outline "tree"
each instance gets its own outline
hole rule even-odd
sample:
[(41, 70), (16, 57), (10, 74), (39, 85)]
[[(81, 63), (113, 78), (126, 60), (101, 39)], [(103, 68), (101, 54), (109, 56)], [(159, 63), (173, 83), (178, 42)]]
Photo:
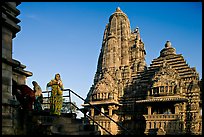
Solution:
[[(78, 106), (76, 104), (76, 102), (71, 102), (64, 98), (63, 99), (63, 103), (61, 111), (63, 113), (72, 113), (70, 112), (74, 113), (78, 113), (77, 110), (78, 109), (74, 106)], [(73, 106), (73, 104), (74, 104), (74, 105)]]

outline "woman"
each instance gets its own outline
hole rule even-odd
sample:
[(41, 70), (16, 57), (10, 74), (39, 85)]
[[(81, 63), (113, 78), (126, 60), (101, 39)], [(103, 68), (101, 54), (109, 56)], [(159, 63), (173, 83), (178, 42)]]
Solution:
[(32, 106), (35, 99), (35, 96), (33, 90), (28, 86), (23, 84), (23, 85), (18, 84), (15, 80), (12, 80), (13, 85), (12, 86), (12, 94), (14, 97), (15, 95), (17, 99), (20, 103), (21, 107), (25, 110), (33, 111), (32, 110)]
[(60, 74), (55, 74), (55, 78), (48, 83), (47, 86), (47, 87), (51, 87), (52, 88), (51, 92), (50, 103), (50, 114), (53, 115), (53, 114), (56, 115), (61, 115), (61, 110), (63, 102), (63, 95), (62, 97), (63, 91), (63, 84), (60, 77)]
[(41, 103), (43, 102), (43, 97), (41, 88), (36, 81), (33, 81), (32, 83), (34, 87), (33, 88), (35, 95), (34, 107), (34, 111), (40, 112), (42, 109)]

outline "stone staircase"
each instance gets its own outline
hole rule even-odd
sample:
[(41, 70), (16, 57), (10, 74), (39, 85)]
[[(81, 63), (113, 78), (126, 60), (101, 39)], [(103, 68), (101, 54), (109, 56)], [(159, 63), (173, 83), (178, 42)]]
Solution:
[(85, 125), (81, 119), (77, 119), (75, 113), (69, 113), (63, 114), (60, 116), (53, 116), (49, 115), (49, 113), (37, 113), (32, 115), (32, 119), (30, 123), (31, 123), (30, 128), (31, 126), (30, 134), (33, 135), (100, 135), (100, 131), (98, 131), (98, 126), (94, 125), (86, 124)]

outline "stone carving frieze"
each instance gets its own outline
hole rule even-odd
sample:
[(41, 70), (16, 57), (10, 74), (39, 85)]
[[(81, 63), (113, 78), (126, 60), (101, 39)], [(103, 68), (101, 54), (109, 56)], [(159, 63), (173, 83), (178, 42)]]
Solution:
[(165, 60), (164, 61), (162, 65), (159, 70), (160, 71), (157, 71), (152, 79), (152, 85), (153, 87), (160, 86), (166, 86), (170, 85), (174, 86), (178, 84), (179, 84), (180, 80), (180, 77), (177, 71), (169, 66)]
[(117, 90), (117, 86), (114, 80), (111, 75), (107, 72), (106, 72), (101, 80), (96, 84), (92, 93), (92, 96), (94, 100), (101, 99), (110, 99), (110, 96), (114, 96), (115, 99), (118, 100), (116, 99), (118, 91)]

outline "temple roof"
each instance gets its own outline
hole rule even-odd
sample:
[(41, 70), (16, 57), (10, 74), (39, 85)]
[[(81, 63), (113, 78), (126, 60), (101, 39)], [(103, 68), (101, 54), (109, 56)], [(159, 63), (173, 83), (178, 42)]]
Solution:
[(165, 45), (165, 48), (161, 50), (160, 55), (158, 58), (152, 60), (152, 62), (148, 68), (145, 72), (141, 73), (140, 77), (137, 78), (140, 80), (140, 83), (145, 83), (148, 81), (150, 82), (153, 77), (155, 74), (155, 73), (159, 71), (161, 67), (163, 67), (165, 60), (165, 63), (177, 72), (181, 79), (185, 78), (194, 77), (198, 77), (198, 74), (195, 69), (189, 67), (189, 66), (184, 59), (184, 57), (180, 54), (176, 54), (174, 49), (171, 44), (170, 41), (167, 41)]

